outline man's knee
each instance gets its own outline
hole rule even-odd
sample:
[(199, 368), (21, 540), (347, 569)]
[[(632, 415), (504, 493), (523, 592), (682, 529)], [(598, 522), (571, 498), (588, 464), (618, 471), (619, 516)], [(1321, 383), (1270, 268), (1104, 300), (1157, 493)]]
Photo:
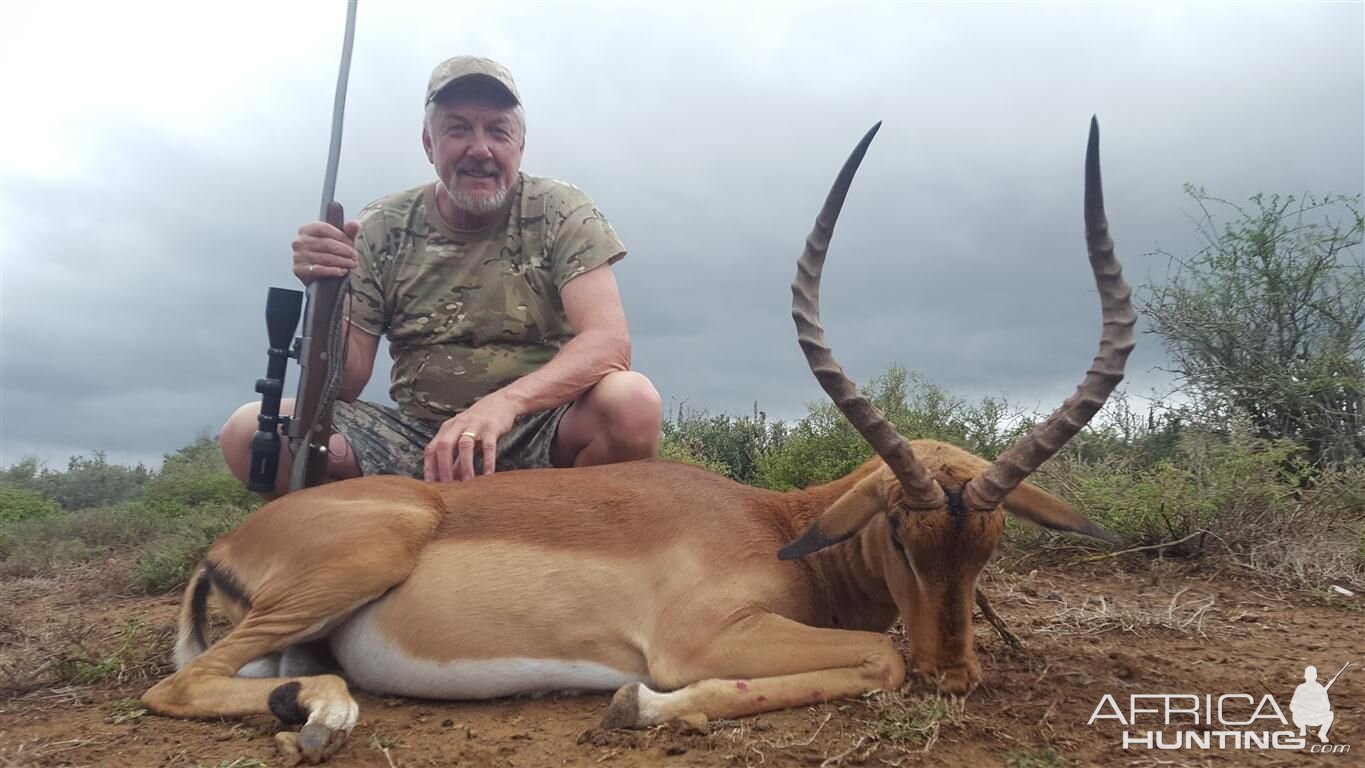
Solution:
[(240, 480), (245, 481), (250, 469), (250, 449), (251, 441), (257, 429), (260, 406), (258, 400), (243, 405), (234, 412), (221, 427), (218, 438), (221, 453), (231, 472)]
[(638, 372), (626, 371), (608, 375), (596, 386), (594, 394), (603, 417), (605, 427), (612, 441), (642, 458), (656, 454), (662, 420), (662, 403), (660, 395), (648, 378)]

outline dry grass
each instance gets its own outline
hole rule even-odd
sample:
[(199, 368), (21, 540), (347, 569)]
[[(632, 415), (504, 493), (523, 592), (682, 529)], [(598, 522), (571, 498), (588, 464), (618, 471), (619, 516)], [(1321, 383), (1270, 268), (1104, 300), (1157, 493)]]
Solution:
[(57, 636), (65, 638), (53, 646), (52, 657), (54, 674), (58, 679), (74, 684), (144, 684), (162, 677), (170, 672), (166, 659), (166, 649), (170, 647), (175, 633), (174, 627), (169, 625), (146, 625), (141, 619), (133, 619), (118, 627), (88, 623), (77, 618), (67, 623)]
[[(1163, 604), (1124, 604), (1103, 596), (1086, 596), (1076, 603), (1054, 593), (1048, 596), (1047, 601), (1059, 604), (1057, 610), (1033, 628), (1035, 633), (1063, 636), (1093, 635), (1116, 632), (1140, 635), (1156, 631), (1163, 631), (1183, 636), (1196, 636), (1206, 639), (1205, 619), (1217, 601), (1213, 595), (1189, 596), (1190, 588), (1182, 588)], [(1029, 598), (1021, 597), (1022, 602), (1031, 603)]]
[(864, 696), (860, 703), (867, 710), (863, 716), (854, 715), (853, 719), (858, 725), (851, 741), (841, 750), (825, 758), (820, 764), (824, 768), (850, 764), (864, 764), (876, 753), (880, 762), (889, 765), (899, 765), (899, 759), (908, 755), (929, 753), (936, 746), (945, 728), (962, 729), (967, 724), (966, 699), (936, 695), (908, 695), (897, 692), (878, 691)]
[[(707, 739), (709, 747), (713, 750), (729, 753), (732, 759), (747, 765), (764, 765), (773, 753), (796, 749), (805, 751), (810, 747), (829, 723), (834, 714), (827, 711), (809, 731), (792, 733), (781, 736), (773, 736), (771, 725), (760, 718), (712, 721)], [(810, 708), (810, 712), (816, 715), (821, 708)]]
[(80, 749), (97, 748), (106, 748), (126, 737), (127, 733), (111, 732), (84, 734), (81, 738), (21, 743), (12, 747), (0, 747), (0, 768), (36, 768), (40, 766), (62, 765), (68, 763), (61, 755)]
[[(173, 624), (134, 617), (115, 623), (95, 619), (79, 610), (74, 611), (59, 620), (42, 623), (25, 621), (26, 607), (21, 602), (0, 608), (0, 695), (7, 697), (25, 697), (32, 704), (43, 705), (33, 700), (32, 696), (73, 698), (83, 701), (90, 686), (117, 687), (147, 684), (168, 674), (170, 670), (167, 651), (171, 646), (175, 632)], [(5, 589), (11, 595), (18, 590)]]
[(714, 722), (708, 739), (712, 750), (728, 754), (731, 761), (746, 765), (764, 765), (778, 755), (825, 768), (867, 764), (875, 758), (878, 764), (895, 766), (907, 755), (928, 753), (936, 747), (944, 728), (962, 728), (967, 721), (966, 700), (936, 695), (912, 695), (895, 692), (878, 691), (866, 695), (856, 702), (838, 702), (811, 708), (811, 726), (805, 731), (785, 731), (777, 736), (762, 719)]
[(1064, 768), (1068, 763), (1055, 752), (1051, 750), (1039, 750), (1015, 749), (1007, 752), (1004, 757), (1006, 768)]
[(1243, 568), (1281, 580), (1288, 584), (1302, 586), (1317, 591), (1335, 583), (1365, 587), (1365, 561), (1360, 550), (1363, 535), (1358, 533), (1353, 537), (1345, 529), (1332, 533), (1281, 535), (1271, 534), (1232, 552), (1232, 561)]
[(1181, 589), (1163, 609), (1138, 606), (1123, 607), (1110, 602), (1103, 597), (1087, 598), (1078, 606), (1067, 606), (1050, 618), (1050, 623), (1038, 631), (1081, 635), (1115, 631), (1135, 634), (1154, 629), (1162, 629), (1181, 635), (1207, 636), (1204, 629), (1205, 615), (1217, 600), (1212, 596), (1181, 601), (1187, 589)]

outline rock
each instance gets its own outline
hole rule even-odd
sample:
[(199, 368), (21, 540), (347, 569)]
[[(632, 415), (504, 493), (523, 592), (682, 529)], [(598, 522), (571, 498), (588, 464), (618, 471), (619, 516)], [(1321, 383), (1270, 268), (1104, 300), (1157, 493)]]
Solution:
[(694, 734), (705, 735), (709, 733), (709, 721), (705, 714), (699, 713), (695, 713), (678, 718), (675, 722), (676, 727), (679, 733), (686, 734)]
[(275, 734), (276, 747), (280, 755), (282, 765), (288, 767), (295, 766), (301, 762), (302, 756), (298, 746), (298, 733), (293, 731), (282, 731)]

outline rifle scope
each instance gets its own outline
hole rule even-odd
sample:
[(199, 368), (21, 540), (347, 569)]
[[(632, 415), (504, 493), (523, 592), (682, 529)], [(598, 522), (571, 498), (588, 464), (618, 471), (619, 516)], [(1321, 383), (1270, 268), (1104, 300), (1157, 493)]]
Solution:
[(269, 344), (266, 378), (256, 380), (255, 389), (262, 397), (257, 429), (251, 441), (251, 459), (247, 488), (255, 492), (271, 492), (275, 490), (281, 443), (280, 428), (287, 428), (290, 418), (280, 415), (280, 405), (288, 359), (298, 354), (290, 348), (301, 312), (303, 293), (296, 290), (273, 287), (269, 289), (266, 307), (266, 316)]

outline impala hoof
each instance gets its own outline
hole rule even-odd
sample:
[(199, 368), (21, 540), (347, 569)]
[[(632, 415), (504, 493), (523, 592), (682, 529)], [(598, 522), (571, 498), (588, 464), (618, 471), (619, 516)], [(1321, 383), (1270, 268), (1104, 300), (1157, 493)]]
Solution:
[(937, 692), (955, 696), (967, 696), (980, 682), (982, 677), (979, 664), (972, 660), (965, 663), (948, 666), (934, 666), (927, 664), (915, 664), (917, 676), (926, 684), (934, 687)]
[(940, 692), (956, 696), (966, 696), (976, 687), (978, 680), (973, 680), (969, 672), (964, 668), (959, 667), (942, 671), (935, 682), (937, 687)]
[(622, 686), (614, 695), (601, 724), (602, 729), (613, 729), (636, 728), (642, 725), (640, 717), (640, 691), (643, 686), (638, 682)]

